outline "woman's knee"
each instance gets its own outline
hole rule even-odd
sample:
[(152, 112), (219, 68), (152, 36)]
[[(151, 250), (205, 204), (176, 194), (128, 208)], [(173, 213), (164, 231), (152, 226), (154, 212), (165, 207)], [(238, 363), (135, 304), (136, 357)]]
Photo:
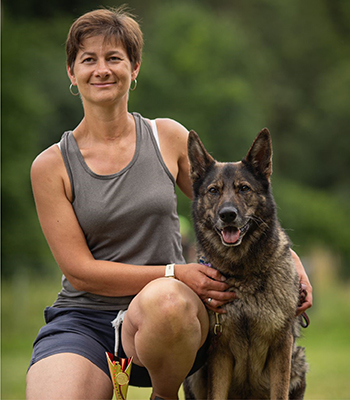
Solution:
[(189, 314), (197, 312), (197, 303), (194, 299), (191, 289), (189, 288), (181, 282), (177, 280), (169, 278), (161, 278), (148, 285), (140, 295), (140, 307), (144, 312), (166, 318), (176, 317), (180, 315), (185, 317)]
[(176, 346), (180, 346), (187, 352), (189, 348), (197, 351), (204, 343), (208, 334), (209, 324), (207, 311), (200, 299), (190, 288), (181, 282), (170, 278), (160, 278), (150, 283), (134, 298), (129, 307), (123, 324), (122, 335), (123, 347), (128, 356), (133, 355), (138, 365), (146, 365), (147, 354), (152, 358), (158, 349), (165, 354)]
[(166, 331), (168, 335), (172, 333), (175, 335), (190, 330), (197, 330), (201, 333), (207, 329), (201, 325), (206, 324), (207, 314), (204, 307), (196, 294), (185, 284), (175, 279), (167, 278), (160, 278), (148, 284), (139, 295), (138, 304), (137, 304), (141, 311), (143, 317), (142, 320), (153, 324), (157, 329)]

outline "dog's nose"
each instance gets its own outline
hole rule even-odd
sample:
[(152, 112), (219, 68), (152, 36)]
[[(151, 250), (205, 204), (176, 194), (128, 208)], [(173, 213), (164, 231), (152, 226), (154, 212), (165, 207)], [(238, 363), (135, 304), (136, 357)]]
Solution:
[(224, 207), (220, 210), (219, 215), (220, 219), (224, 222), (226, 223), (230, 223), (234, 221), (236, 219), (237, 215), (237, 209), (233, 207)]

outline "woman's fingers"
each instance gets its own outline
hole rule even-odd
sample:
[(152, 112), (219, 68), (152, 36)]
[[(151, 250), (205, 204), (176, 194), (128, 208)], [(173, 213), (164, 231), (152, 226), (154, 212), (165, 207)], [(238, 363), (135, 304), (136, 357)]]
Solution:
[(176, 266), (176, 276), (194, 290), (208, 308), (213, 311), (220, 313), (224, 313), (225, 311), (222, 307), (227, 303), (232, 301), (236, 298), (236, 294), (232, 291), (228, 291), (229, 287), (227, 283), (225, 283), (226, 278), (215, 269), (201, 264), (188, 264)]

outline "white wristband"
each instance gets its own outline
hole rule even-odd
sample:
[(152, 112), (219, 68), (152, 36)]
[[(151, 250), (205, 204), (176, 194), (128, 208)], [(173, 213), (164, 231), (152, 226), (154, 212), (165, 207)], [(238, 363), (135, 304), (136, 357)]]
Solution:
[(170, 264), (166, 265), (165, 276), (166, 277), (176, 278), (175, 277), (175, 264), (173, 263), (174, 264)]

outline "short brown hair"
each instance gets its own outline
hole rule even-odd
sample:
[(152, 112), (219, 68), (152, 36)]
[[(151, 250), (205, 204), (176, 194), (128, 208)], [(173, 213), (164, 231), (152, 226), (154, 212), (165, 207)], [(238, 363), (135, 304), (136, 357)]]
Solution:
[(134, 16), (128, 12), (125, 6), (116, 8), (104, 9), (98, 9), (87, 13), (78, 18), (72, 25), (69, 31), (66, 43), (67, 63), (73, 73), (77, 53), (82, 46), (82, 42), (87, 38), (95, 36), (102, 35), (108, 40), (114, 39), (122, 44), (126, 49), (129, 59), (133, 66), (138, 62), (141, 61), (143, 44), (143, 36), (139, 25)]

